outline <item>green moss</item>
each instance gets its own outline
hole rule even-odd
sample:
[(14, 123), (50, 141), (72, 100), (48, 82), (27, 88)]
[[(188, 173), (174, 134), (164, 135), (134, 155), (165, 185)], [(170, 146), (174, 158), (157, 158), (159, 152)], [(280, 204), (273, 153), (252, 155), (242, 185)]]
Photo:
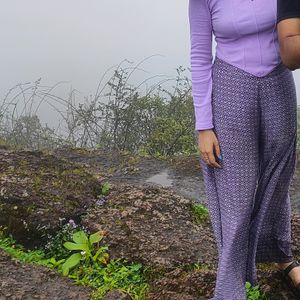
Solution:
[(159, 266), (151, 266), (145, 267), (144, 271), (144, 275), (145, 275), (147, 281), (150, 282), (155, 280), (159, 280), (159, 279), (164, 277), (164, 276), (170, 271), (161, 265)]
[(86, 173), (85, 169), (81, 168), (73, 168), (75, 169), (70, 169), (64, 170), (59, 174), (63, 176), (68, 175), (87, 175), (87, 171)]
[(257, 263), (257, 269), (264, 270), (268, 270), (266, 271), (270, 270), (275, 271), (277, 270), (277, 268), (274, 264), (266, 263)]
[(205, 271), (212, 270), (212, 266), (211, 266), (207, 264), (201, 263), (203, 264), (195, 263), (191, 263), (189, 264), (185, 264), (178, 267), (185, 271), (194, 271), (198, 270), (200, 271), (207, 270)]
[(27, 206), (26, 209), (27, 213), (29, 214), (33, 212), (36, 208), (37, 207), (33, 204), (31, 204)]
[(33, 179), (33, 186), (36, 192), (40, 191), (40, 190), (42, 187), (43, 183), (42, 178), (38, 175), (36, 175)]

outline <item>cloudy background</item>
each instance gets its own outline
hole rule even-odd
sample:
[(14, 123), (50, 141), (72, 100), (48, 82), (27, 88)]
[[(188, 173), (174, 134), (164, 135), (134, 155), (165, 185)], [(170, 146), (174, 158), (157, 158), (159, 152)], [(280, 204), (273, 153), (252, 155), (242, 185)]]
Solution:
[[(188, 0), (66, 0), (0, 0), (1, 4), (0, 17), (1, 22), (0, 31), (1, 43), (0, 54), (0, 81), (0, 94), (1, 100), (10, 88), (19, 83), (32, 82), (41, 77), (43, 85), (53, 85), (60, 81), (68, 81), (63, 87), (67, 92), (72, 87), (77, 89), (84, 95), (93, 94), (101, 77), (107, 69), (117, 65), (125, 59), (137, 63), (152, 55), (142, 66), (144, 71), (137, 72), (135, 79), (137, 83), (143, 78), (156, 75), (167, 76), (174, 76), (177, 66), (189, 67), (189, 27), (187, 15)], [(294, 72), (298, 89), (298, 95), (300, 100), (300, 72)]]

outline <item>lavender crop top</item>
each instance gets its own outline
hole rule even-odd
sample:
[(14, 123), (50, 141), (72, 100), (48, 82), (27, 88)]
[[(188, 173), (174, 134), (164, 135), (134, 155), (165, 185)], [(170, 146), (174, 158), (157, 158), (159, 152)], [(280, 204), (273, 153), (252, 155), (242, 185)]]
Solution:
[(191, 43), (190, 54), (192, 85), (192, 91), (195, 115), (195, 129), (197, 130), (213, 128), (211, 100), (212, 88), (212, 34), (214, 34), (217, 45), (216, 50), (216, 56), (221, 59), (249, 73), (259, 77), (264, 76), (270, 72), (281, 62), (276, 28), (277, 12), (277, 0), (189, 0), (189, 5), (188, 12), (190, 27), (190, 39)]

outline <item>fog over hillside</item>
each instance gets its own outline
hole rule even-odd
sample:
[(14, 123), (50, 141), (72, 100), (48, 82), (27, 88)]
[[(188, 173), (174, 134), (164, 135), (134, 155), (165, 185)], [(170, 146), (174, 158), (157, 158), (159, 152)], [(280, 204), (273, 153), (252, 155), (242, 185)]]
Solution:
[[(0, 62), (1, 69), (0, 76), (0, 97), (3, 98), (10, 88), (19, 83), (33, 82), (41, 77), (41, 83), (50, 86), (62, 81), (67, 82), (60, 85), (54, 92), (65, 98), (71, 87), (75, 88), (84, 96), (95, 93), (98, 83), (105, 71), (126, 59), (136, 64), (148, 57), (152, 56), (141, 65), (142, 70), (136, 71), (131, 80), (133, 84), (139, 84), (143, 79), (157, 75), (162, 75), (152, 81), (176, 75), (177, 66), (189, 67), (189, 47), (188, 0), (182, 1), (167, 0), (161, 1), (141, 0), (66, 0), (62, 1), (56, 0), (47, 1), (31, 0), (14, 0), (6, 1), (2, 0), (0, 35), (1, 39)], [(43, 119), (51, 123), (52, 118), (48, 108), (41, 107), (40, 112)], [(298, 88), (298, 95), (300, 100), (300, 71), (295, 71), (295, 77)]]

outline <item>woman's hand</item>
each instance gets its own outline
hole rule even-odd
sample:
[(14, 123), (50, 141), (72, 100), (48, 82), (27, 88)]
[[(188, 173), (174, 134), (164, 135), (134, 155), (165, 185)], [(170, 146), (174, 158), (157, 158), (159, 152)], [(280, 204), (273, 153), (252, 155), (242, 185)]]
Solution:
[(221, 157), (221, 153), (219, 143), (217, 138), (213, 130), (211, 129), (206, 129), (204, 130), (200, 130), (199, 133), (198, 143), (200, 155), (209, 166), (221, 168), (223, 167), (216, 161), (215, 153), (214, 155), (214, 149), (216, 154), (219, 157)]

